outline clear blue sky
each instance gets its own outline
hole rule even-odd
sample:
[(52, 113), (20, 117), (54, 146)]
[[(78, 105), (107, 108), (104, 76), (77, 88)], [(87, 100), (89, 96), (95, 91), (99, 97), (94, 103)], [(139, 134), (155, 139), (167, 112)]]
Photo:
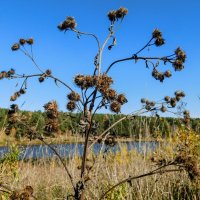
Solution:
[[(166, 79), (162, 84), (151, 77), (151, 70), (145, 69), (145, 65), (142, 61), (135, 65), (132, 61), (117, 65), (112, 69), (110, 75), (114, 76), (115, 82), (114, 86), (119, 92), (123, 92), (127, 95), (129, 102), (122, 109), (122, 113), (128, 113), (140, 107), (140, 98), (145, 97), (154, 100), (160, 99), (166, 95), (172, 95), (175, 90), (183, 89), (188, 96), (184, 99), (187, 103), (187, 109), (191, 110), (191, 115), (195, 117), (200, 117), (200, 101), (197, 96), (200, 96), (200, 81), (199, 77), (200, 73), (199, 63), (200, 27), (200, 1), (196, 0), (150, 0), (117, 0), (113, 1), (109, 0), (75, 0), (71, 1), (63, 0), (34, 0), (24, 1), (9, 0), (5, 1), (1, 1), (0, 12), (0, 70), (5, 70), (11, 67), (15, 69), (19, 73), (37, 73), (37, 70), (27, 58), (19, 52), (13, 52), (9, 49), (13, 43), (17, 42), (19, 38), (27, 38), (32, 37), (35, 39), (34, 52), (38, 64), (44, 69), (51, 68), (54, 75), (59, 77), (68, 83), (73, 87), (72, 78), (78, 73), (88, 73), (92, 71), (93, 67), (93, 59), (97, 49), (93, 39), (83, 35), (79, 41), (72, 32), (62, 33), (57, 30), (57, 25), (64, 20), (66, 16), (74, 16), (78, 24), (77, 28), (82, 31), (92, 32), (98, 35), (102, 43), (108, 33), (109, 22), (107, 18), (108, 11), (123, 6), (128, 8), (129, 12), (116, 36), (117, 38), (117, 46), (111, 51), (105, 51), (103, 58), (103, 67), (104, 69), (114, 60), (130, 56), (149, 40), (153, 29), (158, 28), (163, 32), (163, 36), (166, 40), (166, 45), (159, 48), (152, 48), (150, 52), (146, 51), (141, 55), (168, 55), (172, 53), (176, 47), (180, 46), (187, 52), (187, 60), (184, 71), (173, 73), (172, 78)], [(48, 80), (40, 85), (36, 79), (29, 81), (27, 94), (18, 99), (16, 103), (22, 105), (24, 101), (26, 103), (20, 108), (31, 110), (42, 110), (42, 106), (47, 102), (54, 99), (58, 101), (60, 109), (65, 110), (66, 98), (67, 91), (62, 87), (57, 87), (52, 81)], [(16, 85), (18, 80), (8, 81), (0, 81), (0, 107), (7, 107), (10, 105), (9, 98), (11, 94), (17, 90)], [(173, 71), (172, 66), (168, 67)]]

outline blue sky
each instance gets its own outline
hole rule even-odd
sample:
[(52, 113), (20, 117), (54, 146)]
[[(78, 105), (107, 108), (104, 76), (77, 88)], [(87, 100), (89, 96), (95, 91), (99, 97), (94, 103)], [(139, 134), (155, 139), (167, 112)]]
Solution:
[[(93, 69), (93, 59), (97, 51), (96, 43), (92, 38), (83, 36), (78, 40), (75, 34), (71, 32), (64, 34), (57, 29), (57, 25), (64, 20), (66, 16), (74, 16), (78, 24), (77, 28), (82, 31), (92, 32), (98, 35), (101, 42), (103, 42), (108, 33), (109, 22), (107, 18), (108, 10), (117, 9), (122, 6), (128, 8), (129, 12), (119, 30), (116, 34), (117, 44), (111, 51), (105, 51), (103, 55), (103, 70), (114, 60), (131, 56), (149, 40), (153, 29), (158, 28), (163, 32), (163, 36), (166, 40), (166, 45), (158, 48), (151, 48), (150, 51), (145, 51), (141, 54), (145, 56), (156, 55), (170, 55), (179, 46), (183, 48), (187, 54), (187, 60), (184, 71), (173, 73), (172, 78), (166, 79), (162, 84), (151, 77), (151, 70), (146, 69), (144, 63), (140, 61), (136, 64), (131, 61), (118, 64), (111, 70), (110, 75), (114, 77), (115, 82), (113, 86), (119, 92), (125, 93), (128, 98), (129, 102), (123, 106), (122, 113), (128, 113), (141, 107), (140, 102), (141, 96), (154, 100), (160, 99), (166, 95), (173, 95), (175, 90), (184, 90), (187, 96), (184, 100), (193, 117), (200, 117), (200, 99), (199, 79), (200, 71), (199, 65), (200, 23), (198, 20), (200, 17), (200, 2), (196, 0), (189, 1), (185, 0), (125, 0), (103, 0), (99, 1), (89, 0), (75, 0), (71, 1), (63, 0), (49, 0), (44, 1), (38, 0), (21, 1), (8, 0), (6, 1), (1, 1), (0, 14), (0, 25), (1, 29), (0, 40), (0, 70), (6, 70), (12, 67), (19, 73), (29, 74), (38, 72), (27, 57), (18, 52), (13, 52), (9, 49), (13, 43), (17, 42), (19, 38), (27, 38), (31, 37), (35, 38), (34, 53), (37, 62), (44, 70), (50, 68), (52, 69), (54, 75), (65, 81), (73, 87), (72, 78), (79, 73), (91, 73)], [(34, 110), (44, 109), (41, 107), (50, 100), (57, 100), (61, 110), (65, 110), (66, 98), (67, 90), (61, 86), (57, 87), (51, 80), (46, 81), (42, 84), (38, 83), (37, 79), (29, 80), (27, 94), (21, 97), (16, 101), (20, 106), (25, 102), (21, 109)], [(11, 80), (13, 81), (2, 80), (0, 84), (1, 91), (0, 96), (0, 107), (9, 107), (10, 104), (9, 99), (10, 95), (17, 90), (16, 83), (20, 84), (20, 80)], [(169, 65), (169, 69), (174, 70)]]

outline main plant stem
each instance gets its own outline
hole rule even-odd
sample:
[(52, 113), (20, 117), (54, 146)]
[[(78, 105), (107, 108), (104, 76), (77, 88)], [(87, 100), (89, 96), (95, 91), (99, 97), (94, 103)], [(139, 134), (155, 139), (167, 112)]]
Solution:
[[(95, 88), (93, 94), (93, 96), (91, 102), (89, 106), (89, 124), (86, 128), (85, 133), (85, 138), (83, 154), (82, 160), (81, 173), (81, 182), (83, 183), (83, 187), (81, 191), (80, 200), (84, 200), (85, 198), (84, 180), (84, 176), (86, 168), (86, 162), (88, 154), (89, 148), (88, 150), (88, 146), (89, 136), (91, 131), (92, 125), (92, 117), (91, 119), (93, 109), (94, 107), (97, 94), (98, 91), (97, 88)], [(99, 52), (98, 69), (98, 78), (100, 77), (101, 73), (102, 55), (104, 49), (112, 34), (110, 33), (109, 33), (101, 48), (99, 48)], [(86, 108), (88, 103), (90, 103), (86, 101), (85, 103), (84, 110), (84, 116), (86, 113)], [(88, 120), (88, 115), (87, 118)]]

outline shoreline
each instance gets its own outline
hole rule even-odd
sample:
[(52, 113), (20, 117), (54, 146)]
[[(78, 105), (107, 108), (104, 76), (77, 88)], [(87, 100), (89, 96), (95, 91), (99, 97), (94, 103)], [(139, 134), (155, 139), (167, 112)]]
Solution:
[[(21, 146), (29, 146), (40, 145), (44, 145), (44, 143), (37, 139), (35, 140), (31, 140), (24, 138), (20, 140), (17, 140), (16, 138), (8, 136), (5, 137), (1, 139), (0, 140), (0, 147), (4, 147), (12, 145)], [(45, 138), (45, 141), (49, 144), (63, 144), (80, 143), (84, 143), (84, 138), (82, 138), (79, 136), (67, 136), (69, 137), (63, 136), (59, 136), (54, 138), (50, 137)], [(145, 138), (137, 139), (130, 137), (124, 138), (126, 137), (116, 137), (116, 141), (119, 142), (154, 142), (158, 141), (154, 138)]]

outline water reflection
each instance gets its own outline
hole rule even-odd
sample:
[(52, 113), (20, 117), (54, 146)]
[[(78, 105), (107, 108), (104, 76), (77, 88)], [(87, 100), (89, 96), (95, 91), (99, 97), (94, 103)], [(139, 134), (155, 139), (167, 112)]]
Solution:
[[(48, 146), (44, 145), (33, 145), (31, 146), (21, 146), (20, 148), (21, 152), (20, 155), (20, 159), (27, 159), (34, 158), (32, 159), (43, 158), (50, 158), (55, 156), (54, 152)], [(120, 151), (120, 150), (122, 146), (126, 146), (129, 151), (134, 149), (140, 153), (144, 153), (155, 150), (158, 144), (157, 142), (120, 142), (122, 143), (118, 143), (113, 147), (108, 149), (111, 151), (115, 153), (115, 152)], [(56, 149), (59, 154), (63, 157), (69, 158), (75, 156), (73, 155), (77, 155), (81, 156), (83, 152), (83, 144), (81, 143), (73, 143), (69, 144), (52, 144), (51, 146)], [(96, 154), (100, 153), (101, 147), (103, 152), (107, 152), (108, 148), (109, 147), (105, 145), (104, 144), (103, 149), (101, 144), (95, 144), (93, 148), (93, 152)], [(5, 154), (9, 152), (9, 148), (7, 147), (0, 147), (0, 158), (2, 158)]]

